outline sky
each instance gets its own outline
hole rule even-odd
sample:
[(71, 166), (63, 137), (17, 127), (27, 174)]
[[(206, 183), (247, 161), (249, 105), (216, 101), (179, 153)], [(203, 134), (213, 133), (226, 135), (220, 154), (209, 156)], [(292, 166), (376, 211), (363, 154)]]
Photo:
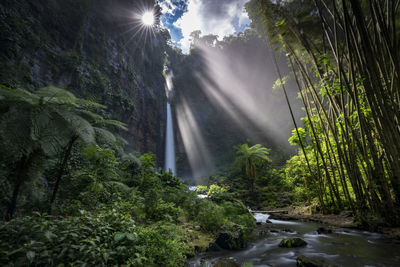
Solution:
[(172, 40), (177, 46), (181, 48), (184, 53), (188, 53), (190, 46), (190, 33), (199, 29), (203, 35), (211, 34), (218, 35), (220, 40), (226, 36), (241, 32), (251, 23), (244, 8), (244, 4), (249, 0), (158, 0), (162, 10), (162, 14), (161, 21), (162, 25), (169, 29)]

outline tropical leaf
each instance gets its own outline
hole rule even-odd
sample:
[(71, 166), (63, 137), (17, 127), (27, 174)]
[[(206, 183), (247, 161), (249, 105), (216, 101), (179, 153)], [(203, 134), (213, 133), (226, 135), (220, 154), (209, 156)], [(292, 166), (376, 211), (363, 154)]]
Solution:
[(106, 142), (115, 143), (117, 140), (114, 134), (107, 130), (102, 128), (97, 127), (93, 127), (94, 130), (96, 135), (96, 139), (100, 139), (106, 141)]

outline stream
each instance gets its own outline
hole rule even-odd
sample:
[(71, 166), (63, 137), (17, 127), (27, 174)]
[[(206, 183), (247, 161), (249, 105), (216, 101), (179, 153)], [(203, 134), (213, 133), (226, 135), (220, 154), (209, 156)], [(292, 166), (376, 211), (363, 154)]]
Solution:
[[(325, 266), (400, 266), (400, 241), (386, 238), (381, 234), (364, 231), (340, 228), (328, 227), (334, 231), (330, 234), (318, 234), (316, 230), (320, 227), (329, 228), (325, 225), (310, 222), (290, 221), (274, 220), (270, 218), (270, 223), (265, 223), (269, 216), (268, 214), (254, 213), (255, 219), (263, 224), (258, 227), (257, 232), (263, 230), (266, 232), (265, 236), (249, 244), (245, 250), (235, 251), (229, 251), (225, 250), (217, 252), (207, 252), (189, 260), (187, 266), (209, 266), (217, 261), (221, 258), (232, 258), (238, 263), (247, 266), (296, 266), (296, 258), (301, 255), (314, 259), (322, 260)], [(278, 245), (283, 238), (290, 238), (293, 237), (299, 237), (308, 243), (305, 247), (295, 248), (280, 248)], [(209, 264), (199, 264), (202, 259), (207, 261)]]

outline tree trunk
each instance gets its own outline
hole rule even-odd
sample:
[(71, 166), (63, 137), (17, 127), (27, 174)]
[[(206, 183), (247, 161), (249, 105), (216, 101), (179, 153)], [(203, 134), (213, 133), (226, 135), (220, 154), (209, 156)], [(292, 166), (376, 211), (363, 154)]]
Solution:
[(78, 136), (73, 136), (70, 140), (66, 148), (66, 150), (58, 171), (56, 182), (53, 191), (52, 196), (50, 202), (49, 209), (48, 211), (50, 215), (52, 211), (52, 207), (59, 187), (59, 185), (68, 161), (71, 154), (72, 149), (73, 145), (78, 138)]
[(23, 156), (19, 162), (18, 163), (15, 171), (16, 171), (15, 181), (14, 186), (13, 192), (8, 208), (6, 216), (6, 220), (11, 220), (13, 216), (16, 209), (17, 201), (17, 199), (23, 179), (22, 176), (23, 176), (24, 168), (26, 164), (26, 156)]
[(7, 213), (6, 219), (9, 220), (11, 220), (14, 214), (16, 207), (18, 194), (19, 194), (21, 184), (22, 184), (21, 180), (16, 182), (14, 186), (13, 194), (8, 208)]

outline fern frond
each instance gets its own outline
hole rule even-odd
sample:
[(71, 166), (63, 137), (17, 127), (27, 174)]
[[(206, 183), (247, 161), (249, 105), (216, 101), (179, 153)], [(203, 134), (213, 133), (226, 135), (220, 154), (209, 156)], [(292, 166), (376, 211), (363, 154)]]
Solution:
[(57, 113), (67, 122), (65, 127), (69, 127), (72, 132), (80, 137), (84, 142), (89, 143), (94, 143), (95, 139), (95, 132), (91, 124), (86, 120), (80, 116), (70, 111), (66, 110), (57, 110)]
[(109, 143), (115, 143), (117, 140), (114, 134), (107, 130), (102, 128), (97, 127), (93, 127), (94, 130), (96, 135), (96, 139), (101, 139)]
[(21, 89), (12, 89), (7, 87), (3, 85), (0, 85), (0, 96), (2, 96), (2, 100), (0, 100), (4, 103), (14, 103), (19, 102), (17, 103), (23, 104), (22, 103), (30, 105), (35, 105), (39, 104), (40, 100), (40, 97), (39, 97), (34, 94), (29, 92), (29, 91)]
[(97, 121), (104, 120), (102, 116), (95, 113), (91, 111), (83, 109), (78, 111), (82, 116), (86, 118), (90, 121)]
[(103, 120), (99, 120), (95, 122), (94, 121), (94, 125), (96, 125), (106, 127), (112, 127), (116, 129), (127, 131), (128, 129), (126, 124), (117, 120), (111, 120), (101, 119)]

